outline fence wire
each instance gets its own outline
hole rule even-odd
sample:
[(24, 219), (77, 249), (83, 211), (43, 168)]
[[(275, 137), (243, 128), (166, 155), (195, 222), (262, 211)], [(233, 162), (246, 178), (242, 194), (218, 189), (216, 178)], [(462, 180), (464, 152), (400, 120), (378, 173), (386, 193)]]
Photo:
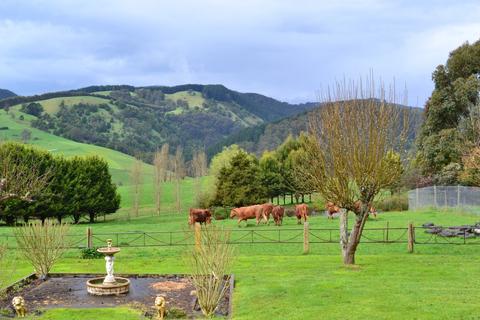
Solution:
[(480, 214), (480, 188), (476, 187), (458, 186), (431, 186), (429, 187), (419, 188), (409, 191), (408, 194), (409, 210), (416, 210), (426, 208), (453, 208), (464, 211)]

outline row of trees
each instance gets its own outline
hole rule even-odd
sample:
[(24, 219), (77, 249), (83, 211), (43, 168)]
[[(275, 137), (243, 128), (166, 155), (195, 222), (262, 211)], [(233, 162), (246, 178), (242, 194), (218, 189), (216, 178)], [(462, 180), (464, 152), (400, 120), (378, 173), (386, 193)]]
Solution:
[(228, 146), (211, 160), (210, 173), (215, 179), (215, 193), (211, 198), (211, 204), (223, 206), (236, 206), (245, 205), (267, 201), (279, 196), (287, 194), (294, 194), (297, 198), (314, 191), (316, 189), (308, 181), (298, 178), (297, 169), (306, 152), (305, 144), (310, 139), (304, 132), (297, 138), (289, 137), (276, 150), (264, 152), (259, 160), (252, 154), (247, 153), (236, 145)]
[(53, 156), (47, 152), (15, 143), (2, 143), (0, 147), (0, 209), (0, 218), (8, 224), (12, 224), (19, 219), (26, 221), (32, 218), (39, 219), (43, 221), (48, 218), (55, 218), (60, 221), (67, 217), (71, 217), (76, 224), (83, 216), (87, 216), (92, 223), (98, 215), (114, 213), (120, 207), (120, 197), (117, 193), (116, 186), (112, 181), (106, 161), (96, 156), (88, 157), (75, 157), (67, 159), (63, 157)]
[[(182, 182), (187, 175), (194, 178), (193, 185), (196, 204), (201, 203), (201, 199), (204, 193), (201, 177), (206, 176), (208, 172), (208, 163), (206, 155), (203, 150), (198, 150), (193, 153), (193, 160), (185, 162), (182, 146), (177, 146), (174, 155), (170, 154), (171, 149), (169, 144), (163, 144), (161, 148), (155, 152), (153, 163), (154, 167), (153, 180), (153, 196), (156, 215), (160, 215), (165, 208), (162, 205), (162, 199), (164, 192), (164, 184), (168, 181), (173, 182), (174, 203), (174, 209), (177, 213), (181, 213), (182, 209), (182, 203), (181, 188)], [(133, 197), (132, 210), (135, 217), (139, 216), (140, 202), (143, 192), (142, 188), (143, 180), (143, 162), (137, 158), (134, 162), (131, 172), (132, 192)]]

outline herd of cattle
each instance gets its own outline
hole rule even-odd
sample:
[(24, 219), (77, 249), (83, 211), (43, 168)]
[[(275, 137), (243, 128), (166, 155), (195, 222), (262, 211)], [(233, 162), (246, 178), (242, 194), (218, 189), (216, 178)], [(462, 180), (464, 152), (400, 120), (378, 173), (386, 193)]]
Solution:
[[(269, 224), (270, 215), (273, 218), (275, 225), (279, 226), (282, 224), (285, 213), (284, 207), (278, 205), (274, 205), (270, 203), (266, 203), (242, 207), (233, 208), (230, 213), (230, 219), (236, 217), (239, 226), (242, 221), (246, 221), (249, 219), (256, 219), (257, 226), (262, 220), (267, 224)], [(190, 208), (188, 221), (191, 226), (196, 223), (211, 224), (212, 216), (210, 209), (204, 209)], [(299, 204), (295, 206), (295, 215), (299, 224), (308, 220), (308, 206), (305, 204)], [(325, 209), (328, 219), (333, 218), (335, 214), (340, 212), (341, 208), (332, 202), (327, 202)], [(375, 219), (377, 216), (377, 211), (373, 206), (369, 206), (369, 212)], [(360, 208), (361, 202), (357, 201), (354, 205)]]
[[(267, 224), (269, 224), (270, 215), (273, 218), (275, 225), (279, 226), (282, 224), (285, 213), (284, 207), (280, 206), (276, 206), (270, 203), (254, 205), (243, 207), (233, 208), (230, 213), (230, 219), (236, 217), (238, 221), (238, 226), (242, 221), (246, 221), (249, 219), (256, 219), (257, 226), (262, 220)], [(191, 208), (189, 214), (189, 224), (193, 224), (197, 222), (206, 224), (211, 223), (212, 215), (211, 211), (208, 209), (197, 209)], [(308, 220), (308, 206), (305, 204), (300, 204), (295, 206), (295, 215), (299, 224)]]

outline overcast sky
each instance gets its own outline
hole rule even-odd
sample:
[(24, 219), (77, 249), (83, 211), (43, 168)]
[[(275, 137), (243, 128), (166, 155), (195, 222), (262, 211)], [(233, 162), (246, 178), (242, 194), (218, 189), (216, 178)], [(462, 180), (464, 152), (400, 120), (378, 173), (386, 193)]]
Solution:
[(289, 102), (316, 101), (319, 90), (344, 77), (355, 78), (365, 75), (372, 69), (376, 76), (389, 80), (395, 78), (400, 87), (407, 85), (410, 105), (422, 105), (432, 91), (431, 74), (437, 65), (445, 62), (450, 51), (467, 41), (472, 42), (480, 38), (480, 1), (335, 1), (271, 0), (213, 1), (81, 0), (35, 1), (1, 0), (0, 5), (0, 88), (10, 89), (18, 94), (27, 95), (102, 84), (171, 85), (190, 83), (221, 84), (238, 91), (262, 93)]

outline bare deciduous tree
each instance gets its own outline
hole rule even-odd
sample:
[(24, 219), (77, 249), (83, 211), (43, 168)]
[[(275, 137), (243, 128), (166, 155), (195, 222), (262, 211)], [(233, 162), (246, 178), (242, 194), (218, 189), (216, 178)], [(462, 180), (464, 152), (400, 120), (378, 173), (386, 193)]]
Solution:
[(177, 213), (181, 213), (181, 195), (180, 184), (185, 175), (185, 168), (183, 155), (183, 151), (182, 147), (178, 146), (177, 146), (176, 150), (175, 157), (173, 160), (173, 168), (175, 179), (175, 197), (176, 209)]
[(213, 316), (215, 311), (226, 292), (228, 288), (230, 277), (228, 273), (234, 258), (234, 251), (232, 246), (229, 242), (230, 236), (230, 232), (211, 225), (202, 227), (201, 235), (200, 246), (195, 247), (187, 254), (187, 262), (191, 269), (191, 273), (190, 277), (193, 284), (195, 286), (199, 304), (204, 315), (209, 318)]
[(204, 151), (199, 151), (194, 153), (192, 161), (192, 170), (194, 178), (194, 183), (195, 201), (198, 205), (202, 196), (202, 192), (201, 177), (206, 176), (208, 172), (208, 166), (207, 159), (206, 155)]
[[(296, 172), (318, 191), (326, 201), (331, 201), (343, 208), (354, 213), (356, 217), (349, 238), (343, 235), (342, 251), (344, 264), (354, 264), (356, 252), (370, 208), (376, 195), (384, 188), (388, 187), (398, 179), (401, 173), (397, 167), (388, 165), (390, 162), (388, 157), (394, 153), (390, 152), (403, 144), (408, 124), (407, 114), (400, 117), (401, 109), (395, 105), (395, 90), (390, 90), (387, 97), (383, 84), (377, 93), (373, 81), (360, 82), (338, 83), (334, 90), (323, 99), (324, 106), (309, 118), (310, 139), (303, 142), (306, 152)], [(340, 228), (346, 230), (346, 214), (344, 213)]]
[[(132, 185), (133, 201), (132, 207), (135, 217), (138, 217), (139, 215), (140, 200), (142, 191), (143, 173), (143, 162), (139, 159), (136, 158), (134, 161), (131, 174), (132, 181)], [(127, 217), (130, 218), (130, 216)]]
[(162, 186), (166, 179), (167, 175), (168, 164), (169, 150), (169, 144), (163, 144), (161, 150), (156, 152), (154, 158), (154, 166), (155, 172), (154, 177), (155, 207), (157, 215), (160, 215), (161, 211)]
[(37, 274), (41, 279), (45, 279), (55, 263), (69, 246), (69, 242), (67, 238), (67, 234), (69, 230), (69, 224), (57, 224), (48, 219), (43, 224), (39, 222), (31, 223), (14, 229), (14, 233), (19, 247), (24, 257), (31, 262)]

